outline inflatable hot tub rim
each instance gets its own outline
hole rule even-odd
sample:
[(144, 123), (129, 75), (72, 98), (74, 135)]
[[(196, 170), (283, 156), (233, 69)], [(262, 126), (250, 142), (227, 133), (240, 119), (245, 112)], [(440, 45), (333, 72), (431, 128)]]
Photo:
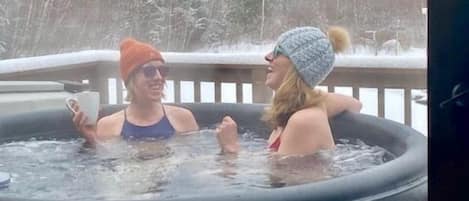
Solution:
[[(400, 200), (425, 200), (421, 197), (426, 195), (427, 173), (427, 141), (425, 137), (413, 129), (393, 121), (362, 114), (344, 113), (332, 119), (331, 124), (335, 137), (342, 138), (350, 134), (372, 144), (381, 145), (395, 154), (397, 158), (384, 164), (355, 174), (307, 184), (274, 189), (256, 190), (241, 193), (219, 192), (209, 195), (185, 198), (181, 197), (175, 200), (304, 200)], [(47, 110), (0, 117), (0, 143), (16, 140), (23, 140), (34, 136), (38, 139), (54, 137), (55, 139), (76, 137), (77, 133), (72, 124), (70, 111), (64, 110)], [(263, 123), (259, 120), (265, 105), (261, 104), (198, 103), (197, 103), (177, 104), (192, 110), (202, 128), (218, 123), (224, 115), (229, 115), (238, 121), (238, 124), (247, 128), (256, 130), (267, 136), (269, 129), (258, 125)], [(106, 105), (102, 111), (103, 115), (122, 109), (125, 105)], [(25, 199), (8, 198), (12, 200), (27, 200)], [(413, 196), (403, 198), (399, 195)], [(0, 200), (4, 199), (0, 194)]]

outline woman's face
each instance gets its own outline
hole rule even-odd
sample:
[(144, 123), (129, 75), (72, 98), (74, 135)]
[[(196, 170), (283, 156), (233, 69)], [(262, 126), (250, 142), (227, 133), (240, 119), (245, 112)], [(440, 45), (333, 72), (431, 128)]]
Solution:
[(269, 52), (265, 57), (265, 61), (269, 62), (269, 66), (267, 68), (267, 74), (265, 83), (266, 85), (267, 86), (273, 90), (277, 90), (283, 82), (284, 78), (287, 73), (289, 69), (293, 67), (293, 64), (288, 57), (278, 52)]
[(160, 102), (163, 97), (163, 92), (165, 83), (165, 79), (168, 72), (168, 67), (164, 66), (163, 62), (156, 60), (158, 61), (151, 61), (142, 65), (136, 69), (135, 73), (134, 86), (134, 98), (141, 100), (147, 100)]

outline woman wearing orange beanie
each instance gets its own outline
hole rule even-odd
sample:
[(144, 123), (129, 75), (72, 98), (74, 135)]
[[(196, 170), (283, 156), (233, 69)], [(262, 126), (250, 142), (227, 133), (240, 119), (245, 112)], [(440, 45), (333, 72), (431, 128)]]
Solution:
[(91, 126), (85, 125), (86, 118), (76, 104), (74, 108), (76, 112), (73, 118), (73, 122), (86, 140), (88, 144), (95, 145), (97, 141), (103, 140), (115, 137), (121, 137), (125, 139), (160, 138), (167, 138), (176, 133), (181, 133), (198, 130), (198, 126), (192, 112), (184, 108), (162, 104), (161, 100), (164, 96), (163, 91), (169, 68), (164, 65), (164, 60), (158, 50), (148, 44), (140, 42), (132, 38), (127, 38), (121, 42), (120, 49), (120, 74), (125, 83), (128, 93), (127, 100), (131, 102), (125, 109), (108, 116), (102, 118), (97, 122), (97, 126)]

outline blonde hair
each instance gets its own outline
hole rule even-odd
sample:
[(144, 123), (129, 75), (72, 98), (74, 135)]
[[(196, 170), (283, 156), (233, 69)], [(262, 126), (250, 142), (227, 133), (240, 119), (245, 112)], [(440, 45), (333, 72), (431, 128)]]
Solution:
[(132, 102), (132, 101), (135, 96), (134, 87), (135, 73), (131, 73), (128, 77), (127, 82), (126, 80), (125, 85), (127, 92), (125, 99), (125, 101)]
[(315, 106), (325, 108), (323, 103), (325, 97), (322, 91), (317, 89), (313, 89), (306, 84), (301, 78), (296, 71), (294, 67), (291, 67), (286, 74), (283, 82), (275, 93), (272, 102), (272, 106), (267, 108), (262, 118), (270, 127), (274, 129), (278, 127), (285, 127), (291, 115), (299, 110)]
[[(272, 106), (267, 108), (262, 118), (262, 120), (266, 122), (274, 129), (278, 127), (285, 127), (290, 117), (299, 110), (311, 107), (319, 107), (325, 111), (325, 106), (324, 102), (325, 98), (325, 93), (318, 89), (313, 89), (302, 79), (293, 65), (288, 71), (284, 78), (284, 79), (278, 90), (276, 91), (272, 101)], [(327, 31), (327, 36), (332, 46), (335, 53), (344, 52), (351, 44), (349, 35), (347, 29), (337, 26), (330, 26)]]

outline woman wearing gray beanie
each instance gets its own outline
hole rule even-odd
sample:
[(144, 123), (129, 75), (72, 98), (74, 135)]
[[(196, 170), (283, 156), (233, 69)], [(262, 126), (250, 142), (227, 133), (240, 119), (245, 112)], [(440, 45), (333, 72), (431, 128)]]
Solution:
[[(325, 92), (314, 88), (332, 71), (335, 58), (335, 53), (343, 51), (349, 46), (350, 42), (347, 31), (339, 27), (330, 27), (326, 35), (316, 27), (300, 27), (288, 31), (280, 35), (273, 51), (265, 56), (265, 60), (269, 62), (265, 84), (275, 92), (271, 106), (266, 109), (263, 120), (267, 122), (273, 130), (268, 141), (271, 150), (280, 154), (289, 155), (296, 155), (311, 154), (323, 149), (331, 149), (335, 147), (329, 122), (329, 118), (344, 111), (360, 112), (361, 103), (351, 97)], [(217, 138), (223, 153), (236, 153), (239, 149), (237, 126), (235, 121), (227, 115), (217, 128)]]

